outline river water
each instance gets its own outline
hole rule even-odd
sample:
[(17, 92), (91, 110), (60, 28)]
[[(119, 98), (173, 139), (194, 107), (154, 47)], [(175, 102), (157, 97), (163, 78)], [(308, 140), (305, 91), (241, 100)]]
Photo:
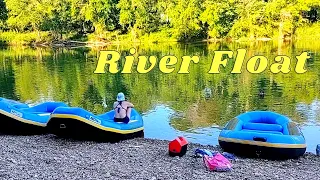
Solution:
[[(66, 102), (71, 106), (76, 106), (84, 108), (94, 113), (102, 113), (110, 110), (118, 92), (124, 92), (139, 112), (143, 115), (145, 126), (145, 137), (150, 138), (172, 140), (178, 135), (183, 135), (191, 142), (205, 144), (216, 145), (220, 129), (227, 121), (243, 112), (255, 110), (270, 110), (286, 115), (299, 124), (307, 141), (307, 151), (315, 152), (316, 145), (320, 143), (319, 134), (320, 136), (320, 42), (299, 41), (294, 43), (262, 42), (240, 43), (221, 42), (217, 43), (165, 44), (120, 45), (101, 48), (89, 48), (85, 47), (73, 48), (56, 48), (6, 47), (0, 48), (0, 96), (17, 100), (31, 104), (47, 101), (61, 101)], [(159, 59), (166, 55), (175, 55), (178, 59), (178, 64), (173, 72), (168, 74), (162, 73), (157, 66), (146, 74), (139, 74), (134, 67), (131, 74), (109, 74), (93, 74), (97, 64), (100, 50), (115, 50), (122, 53), (119, 65), (120, 69), (125, 61), (124, 56), (129, 55), (129, 50), (133, 46), (139, 55), (155, 56)], [(264, 72), (259, 74), (251, 74), (245, 68), (245, 63), (241, 74), (230, 74), (234, 64), (234, 58), (229, 60), (226, 67), (221, 67), (221, 74), (208, 74), (216, 50), (231, 50), (235, 52), (239, 47), (247, 50), (246, 60), (255, 55), (264, 55), (272, 64), (276, 55), (288, 55), (291, 59), (291, 71), (287, 74), (272, 74), (268, 69)], [(200, 56), (200, 62), (196, 64), (190, 64), (190, 74), (178, 74), (179, 66), (183, 55)], [(303, 52), (309, 52), (311, 57), (307, 62), (306, 68), (307, 72), (303, 74), (297, 74), (294, 70), (296, 62), (295, 56), (299, 55)]]

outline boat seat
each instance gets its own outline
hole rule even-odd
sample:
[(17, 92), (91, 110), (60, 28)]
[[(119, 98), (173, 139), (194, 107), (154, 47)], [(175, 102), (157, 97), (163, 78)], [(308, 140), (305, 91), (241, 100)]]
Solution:
[[(127, 123), (129, 124), (137, 121), (139, 120), (131, 120)], [(125, 122), (117, 122), (115, 123), (123, 124)]]
[(50, 113), (33, 113), (38, 115), (41, 116), (50, 116), (52, 114)]
[(265, 131), (253, 130), (243, 129), (242, 131), (248, 132), (259, 133), (263, 133), (276, 134), (283, 135), (283, 133), (282, 132), (274, 131)]
[(249, 130), (267, 131), (269, 132), (270, 131), (281, 132), (282, 134), (283, 128), (281, 125), (277, 124), (258, 123), (245, 123), (242, 127), (242, 129)]

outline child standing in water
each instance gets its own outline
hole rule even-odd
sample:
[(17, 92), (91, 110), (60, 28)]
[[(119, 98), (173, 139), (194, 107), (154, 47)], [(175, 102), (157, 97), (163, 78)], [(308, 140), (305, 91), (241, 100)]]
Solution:
[(121, 91), (117, 96), (117, 101), (115, 102), (114, 103), (113, 107), (115, 111), (114, 120), (115, 122), (119, 122), (128, 123), (130, 120), (131, 108), (135, 107), (134, 106), (133, 104), (125, 100), (125, 96)]

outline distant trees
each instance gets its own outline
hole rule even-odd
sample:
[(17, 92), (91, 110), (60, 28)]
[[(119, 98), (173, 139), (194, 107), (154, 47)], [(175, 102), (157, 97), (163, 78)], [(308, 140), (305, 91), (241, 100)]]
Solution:
[(226, 0), (216, 1), (206, 0), (204, 4), (204, 10), (201, 14), (200, 19), (204, 25), (208, 27), (207, 32), (208, 37), (215, 38), (221, 38), (227, 36), (234, 24), (240, 14), (237, 10), (236, 2), (232, 0)]
[(6, 6), (8, 10), (8, 15), (7, 24), (8, 26), (11, 30), (20, 31), (30, 30), (29, 29), (35, 30), (39, 29), (42, 22), (43, 22), (43, 18), (41, 17), (45, 17), (42, 10), (43, 6), (43, 4), (36, 1), (35, 0), (27, 1), (17, 0), (19, 1), (11, 0), (6, 0)]
[(5, 27), (5, 21), (6, 21), (8, 17), (7, 16), (7, 11), (5, 3), (3, 0), (0, 0), (0, 29), (4, 29)]
[(169, 4), (167, 9), (164, 13), (168, 15), (170, 24), (174, 30), (175, 35), (181, 40), (185, 39), (198, 38), (202, 38), (204, 34), (202, 30), (203, 27), (200, 18), (201, 13), (203, 12), (203, 8), (205, 8), (201, 5), (203, 4), (204, 0), (172, 0), (168, 1), (168, 5)]
[(0, 21), (6, 20), (7, 18), (7, 10), (5, 4), (6, 3), (2, 0), (0, 0)]
[(95, 27), (95, 30), (99, 32), (104, 31), (110, 31), (114, 30), (119, 27), (119, 9), (115, 6), (118, 4), (118, 0), (89, 0), (83, 7), (82, 9), (85, 17), (85, 20), (88, 21), (92, 22), (94, 27)]
[(160, 12), (161, 14), (159, 7), (158, 0), (120, 0), (118, 5), (117, 6), (120, 10), (120, 18), (119, 22), (125, 32), (127, 32), (131, 31), (134, 37), (140, 36), (144, 34), (148, 34), (152, 32), (158, 31), (159, 29), (161, 19)]
[(56, 38), (62, 38), (63, 34), (75, 33), (82, 35), (86, 33), (105, 34), (105, 32), (113, 32), (117, 34), (128, 34), (136, 38), (148, 34), (156, 32), (161, 32), (165, 29), (170, 31), (178, 40), (184, 40), (210, 38), (222, 38), (229, 37), (233, 38), (250, 37), (254, 38), (263, 37), (278, 37), (283, 38), (293, 36), (297, 28), (308, 23), (317, 23), (320, 19), (320, 0), (57, 0), (53, 1), (49, 0), (0, 0), (0, 30), (5, 31), (27, 32), (30, 31), (51, 31)]

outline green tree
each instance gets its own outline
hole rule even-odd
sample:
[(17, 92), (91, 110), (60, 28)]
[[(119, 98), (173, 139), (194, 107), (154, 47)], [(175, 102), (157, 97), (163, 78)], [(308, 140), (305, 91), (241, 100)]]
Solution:
[[(86, 35), (94, 32), (101, 40), (105, 40), (114, 35), (118, 38), (118, 34), (132, 34), (133, 39), (138, 38), (144, 39), (147, 37), (165, 37), (174, 38), (181, 41), (186, 40), (209, 38), (221, 38), (230, 37), (235, 39), (244, 37), (248, 38), (270, 37), (293, 38), (295, 34), (303, 34), (302, 30), (296, 33), (297, 29), (301, 27), (306, 28), (308, 32), (313, 32), (312, 28), (317, 29), (320, 16), (320, 0), (54, 0), (0, 0), (0, 29), (3, 31), (9, 30), (19, 32), (25, 32), (36, 31), (40, 37), (40, 31), (51, 31), (52, 33), (47, 32), (42, 34), (53, 34), (55, 38), (60, 39), (64, 37), (72, 39), (75, 37), (91, 37)], [(5, 41), (10, 38), (4, 37)], [(314, 27), (307, 29), (310, 26)]]
[(232, 27), (237, 16), (236, 8), (235, 3), (233, 0), (226, 0), (218, 1), (206, 0), (204, 4), (204, 10), (201, 14), (200, 19), (202, 23), (208, 26), (208, 37), (215, 38), (220, 38), (224, 37), (228, 34)]
[(6, 20), (7, 18), (7, 11), (5, 2), (2, 0), (0, 0), (0, 21)]
[(159, 26), (160, 20), (160, 13), (158, 10), (158, 0), (139, 0), (136, 5), (136, 9), (135, 13), (136, 23), (135, 23), (138, 29), (139, 29), (143, 32), (141, 33), (149, 33), (157, 31)]
[(165, 14), (166, 13), (168, 15), (170, 23), (174, 29), (175, 32), (177, 37), (181, 40), (189, 39), (194, 38), (200, 38), (204, 35), (201, 22), (199, 17), (203, 11), (203, 9), (202, 5), (204, 1), (205, 0), (171, 0), (166, 2), (168, 3)]
[(249, 37), (253, 38), (258, 37), (269, 37), (273, 32), (272, 28), (269, 23), (268, 18), (266, 13), (265, 15), (265, 6), (268, 3), (262, 0), (243, 0), (245, 1), (237, 2), (236, 9), (236, 11), (238, 15), (238, 17), (233, 26), (231, 30), (229, 35), (232, 37), (238, 38), (243, 37)]
[(300, 0), (275, 0), (267, 4), (266, 9), (266, 14), (268, 15), (269, 21), (275, 25), (275, 27), (278, 27), (279, 32), (279, 36), (280, 38), (284, 38), (287, 36), (292, 36), (295, 32), (298, 26), (302, 24), (304, 20), (302, 16), (301, 17), (301, 12), (310, 10), (307, 3), (304, 2), (306, 1)]
[(51, 2), (48, 0), (31, 0), (27, 1), (21, 0), (6, 0), (6, 4), (8, 11), (8, 18), (7, 22), (10, 28), (17, 30), (15, 31), (19, 31), (30, 30), (39, 31), (42, 24), (45, 20), (45, 18), (43, 18), (47, 16), (48, 9), (47, 6)]
[(100, 33), (104, 31), (110, 31), (114, 30), (118, 27), (119, 21), (119, 11), (116, 6), (118, 2), (118, 0), (89, 0), (87, 4), (84, 7), (85, 17), (87, 21), (91, 21), (93, 24), (95, 28), (96, 32)]
[(135, 8), (133, 4), (133, 0), (120, 0), (117, 6), (120, 10), (120, 14), (119, 21), (120, 24), (124, 29), (125, 30), (131, 29), (134, 25), (135, 22), (134, 13)]
[(5, 28), (5, 25), (4, 25), (8, 17), (7, 13), (8, 13), (7, 11), (5, 2), (2, 0), (0, 0), (0, 30)]
[(160, 18), (160, 13), (158, 5), (158, 0), (138, 0), (134, 1), (130, 0), (120, 0), (118, 6), (120, 10), (120, 21), (119, 21), (122, 27), (127, 30), (131, 30), (133, 34), (133, 36), (140, 36), (146, 33), (156, 32), (159, 28), (161, 17)]
[(63, 34), (71, 31), (72, 29), (71, 8), (71, 2), (66, 0), (59, 0), (61, 1), (56, 1), (51, 4), (52, 5), (47, 4), (48, 9), (50, 9), (50, 11), (48, 11), (48, 15), (42, 25), (42, 29), (45, 30), (49, 30), (53, 32), (56, 38), (61, 39)]

